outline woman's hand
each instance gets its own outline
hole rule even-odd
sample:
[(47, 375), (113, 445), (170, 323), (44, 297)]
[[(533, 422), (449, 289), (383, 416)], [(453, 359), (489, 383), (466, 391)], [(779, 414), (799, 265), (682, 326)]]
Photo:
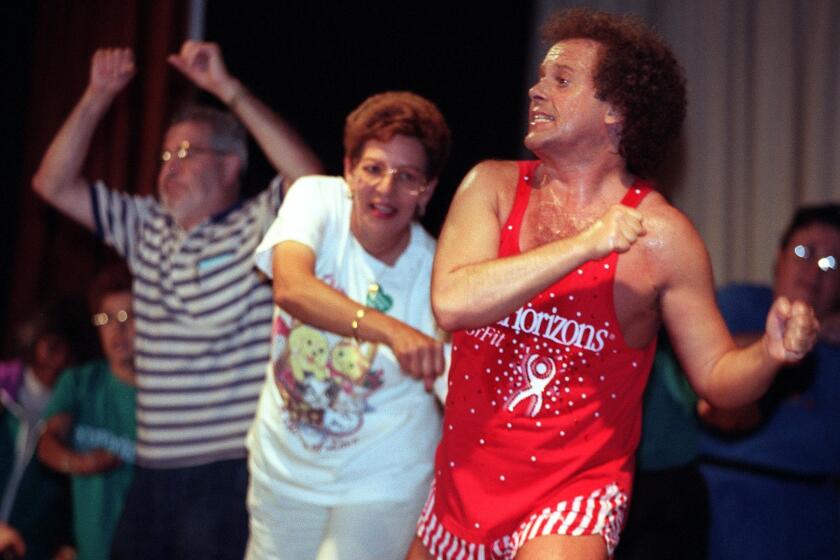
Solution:
[(395, 321), (396, 327), (392, 330), (387, 344), (392, 350), (404, 372), (413, 378), (422, 380), (426, 390), (430, 391), (435, 379), (444, 371), (445, 363), (443, 349), (443, 343), (422, 333), (399, 321)]

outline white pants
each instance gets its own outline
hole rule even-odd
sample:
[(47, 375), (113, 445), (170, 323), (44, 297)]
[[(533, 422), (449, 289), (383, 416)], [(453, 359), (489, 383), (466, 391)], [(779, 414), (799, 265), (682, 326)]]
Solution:
[(254, 496), (261, 490), (254, 487), (253, 477), (248, 497), (250, 517), (250, 536), (245, 560), (403, 560), (415, 533), (416, 523), (424, 503), (428, 487), (419, 487), (415, 498), (409, 502), (384, 502), (333, 507), (323, 507), (300, 502), (281, 496)]

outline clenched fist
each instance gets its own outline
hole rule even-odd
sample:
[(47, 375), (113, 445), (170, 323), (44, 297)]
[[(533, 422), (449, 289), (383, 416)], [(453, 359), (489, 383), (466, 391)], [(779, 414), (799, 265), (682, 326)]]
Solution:
[(620, 253), (627, 252), (640, 236), (644, 235), (646, 231), (643, 224), (643, 216), (638, 210), (619, 204), (615, 204), (598, 220), (580, 234), (584, 242), (589, 243), (593, 252), (592, 259), (598, 259), (604, 257), (613, 251)]
[(127, 48), (103, 48), (96, 51), (92, 57), (88, 90), (93, 94), (112, 98), (123, 89), (135, 74), (135, 67), (132, 49)]
[(791, 303), (786, 297), (778, 297), (768, 313), (765, 339), (768, 352), (775, 359), (781, 362), (788, 363), (799, 361), (809, 352), (816, 342), (820, 327), (812, 308), (804, 303), (799, 301)]
[(238, 89), (242, 87), (240, 83), (228, 73), (219, 46), (214, 43), (193, 41), (189, 40), (184, 43), (179, 53), (170, 55), (168, 59), (169, 63), (182, 73), (196, 85), (218, 97), (222, 101), (229, 104), (236, 94)]

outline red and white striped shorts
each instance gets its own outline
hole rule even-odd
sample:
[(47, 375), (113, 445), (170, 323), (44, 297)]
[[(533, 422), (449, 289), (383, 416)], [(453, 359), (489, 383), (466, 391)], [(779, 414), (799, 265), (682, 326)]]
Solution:
[(533, 538), (544, 535), (564, 535), (577, 536), (598, 534), (604, 538), (610, 558), (618, 542), (629, 498), (614, 483), (594, 491), (588, 496), (581, 496), (559, 502), (553, 509), (548, 507), (522, 521), (517, 530), (489, 543), (474, 543), (458, 537), (448, 531), (438, 520), (434, 512), (435, 496), (435, 486), (433, 482), (431, 490), (417, 525), (417, 535), (432, 556), (439, 560), (512, 560), (523, 545)]

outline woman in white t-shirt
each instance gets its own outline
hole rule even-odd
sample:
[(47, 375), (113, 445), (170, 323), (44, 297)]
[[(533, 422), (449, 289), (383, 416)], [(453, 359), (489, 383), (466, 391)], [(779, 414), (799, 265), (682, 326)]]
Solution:
[(439, 110), (428, 100), (408, 92), (391, 92), (372, 96), (348, 116), (345, 128), (344, 177), (307, 176), (298, 180), (290, 190), (274, 222), (256, 252), (256, 265), (273, 279), (275, 302), (272, 354), (256, 417), (248, 436), (251, 483), (248, 500), (251, 533), (247, 557), (297, 560), (372, 559), (402, 558), (406, 552), (431, 479), (434, 449), (440, 434), (440, 414), (429, 388), (444, 368), (444, 354), (430, 306), (430, 280), (435, 242), (414, 219), (425, 211), (450, 148), (450, 132)]

